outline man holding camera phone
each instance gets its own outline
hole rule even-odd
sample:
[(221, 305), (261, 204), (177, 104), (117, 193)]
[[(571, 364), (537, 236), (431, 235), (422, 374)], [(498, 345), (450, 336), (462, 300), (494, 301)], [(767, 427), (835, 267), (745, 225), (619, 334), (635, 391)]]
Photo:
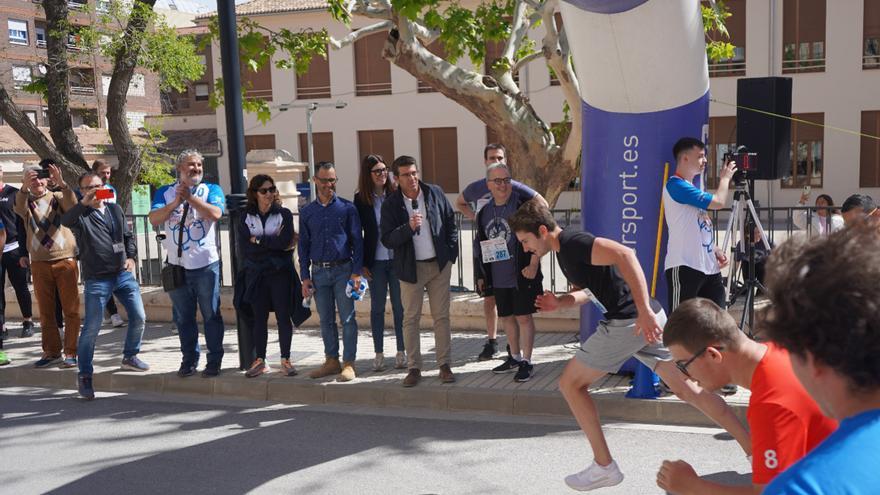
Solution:
[(109, 298), (115, 294), (126, 309), (129, 321), (121, 365), (123, 369), (135, 371), (147, 371), (150, 367), (137, 357), (144, 328), (145, 315), (139, 286), (133, 274), (136, 264), (137, 252), (136, 241), (128, 227), (122, 208), (114, 203), (108, 203), (107, 199), (114, 196), (112, 191), (106, 188), (97, 173), (89, 172), (79, 177), (79, 187), (83, 196), (80, 202), (68, 210), (62, 217), (62, 224), (72, 230), (76, 238), (83, 272), (85, 303), (85, 321), (78, 341), (79, 361), (78, 389), (81, 396), (89, 400), (94, 398), (92, 361), (96, 339), (103, 319), (103, 310)]
[[(78, 280), (78, 268), (75, 257), (76, 245), (72, 232), (61, 224), (61, 216), (76, 204), (77, 200), (73, 192), (64, 181), (60, 170), (52, 159), (43, 159), (38, 166), (25, 167), (21, 190), (16, 195), (14, 211), (22, 218), (26, 234), (26, 244), (30, 259), (34, 292), (39, 308), (43, 354), (34, 367), (43, 368), (61, 362), (61, 367), (70, 368), (77, 366), (77, 339), (80, 327)], [(60, 299), (64, 318), (67, 324), (62, 345), (56, 313), (56, 297)], [(48, 183), (50, 178), (60, 190), (56, 192), (49, 191)]]

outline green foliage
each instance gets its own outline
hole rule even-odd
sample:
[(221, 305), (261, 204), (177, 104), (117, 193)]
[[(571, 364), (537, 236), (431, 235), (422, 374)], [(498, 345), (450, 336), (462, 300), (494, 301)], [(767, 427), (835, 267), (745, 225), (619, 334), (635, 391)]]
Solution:
[(39, 77), (35, 78), (28, 84), (23, 86), (22, 89), (27, 92), (33, 94), (38, 95), (45, 100), (48, 90), (48, 86), (44, 75)]
[(143, 126), (147, 134), (145, 143), (140, 146), (142, 166), (139, 175), (135, 180), (135, 184), (149, 185), (157, 187), (173, 182), (174, 178), (171, 173), (173, 169), (173, 158), (158, 151), (158, 145), (166, 140), (162, 134), (160, 126), (148, 122)]
[(725, 24), (727, 19), (732, 15), (722, 0), (717, 0), (716, 4), (717, 8), (701, 4), (701, 11), (703, 22), (704, 30), (706, 34), (706, 46), (708, 61), (715, 62), (730, 59), (734, 56), (734, 45), (727, 41), (730, 37)]

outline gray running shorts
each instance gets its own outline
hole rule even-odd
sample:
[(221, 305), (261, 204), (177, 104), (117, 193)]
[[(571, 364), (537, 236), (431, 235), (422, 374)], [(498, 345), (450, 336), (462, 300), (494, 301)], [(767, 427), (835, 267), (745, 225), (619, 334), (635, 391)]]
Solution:
[[(598, 323), (596, 331), (582, 344), (575, 356), (581, 363), (591, 368), (610, 373), (616, 373), (630, 357), (634, 357), (644, 364), (653, 371), (660, 361), (670, 360), (671, 356), (667, 348), (660, 343), (652, 344), (647, 344), (642, 334), (635, 335), (635, 318), (626, 320), (603, 320)], [(657, 313), (661, 325), (665, 325), (667, 315), (661, 308)]]

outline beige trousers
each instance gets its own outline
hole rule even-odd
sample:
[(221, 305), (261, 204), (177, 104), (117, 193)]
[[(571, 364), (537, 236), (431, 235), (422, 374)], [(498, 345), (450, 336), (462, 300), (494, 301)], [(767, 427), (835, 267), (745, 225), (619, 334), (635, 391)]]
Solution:
[(403, 328), (404, 344), (408, 359), (408, 369), (422, 369), (423, 363), (420, 347), (420, 323), (425, 289), (427, 290), (435, 337), (435, 348), (437, 365), (450, 364), (451, 333), (449, 312), (450, 308), (450, 280), (452, 263), (448, 263), (441, 271), (436, 261), (430, 262), (417, 262), (417, 282), (413, 284), (400, 281), (402, 302), (404, 310)]

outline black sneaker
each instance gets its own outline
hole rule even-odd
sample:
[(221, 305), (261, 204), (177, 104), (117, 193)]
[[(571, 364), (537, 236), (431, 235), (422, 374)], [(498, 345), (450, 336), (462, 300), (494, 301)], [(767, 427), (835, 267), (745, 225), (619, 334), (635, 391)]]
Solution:
[(494, 359), (496, 354), (498, 353), (498, 345), (496, 340), (487, 340), (482, 351), (478, 356), (478, 361), (484, 361)]
[(22, 328), (20, 336), (22, 338), (28, 338), (34, 335), (33, 326), (33, 321), (24, 321), (22, 324)]
[(196, 366), (184, 363), (180, 367), (177, 373), (177, 376), (182, 378), (191, 376), (196, 373)]
[(220, 373), (220, 365), (216, 363), (208, 363), (204, 369), (202, 373), (202, 377), (206, 377), (205, 378), (218, 376)]
[(517, 373), (515, 374), (514, 381), (519, 382), (527, 382), (534, 375), (533, 370), (534, 369), (533, 365), (528, 362), (524, 360), (519, 362)]
[(95, 394), (93, 387), (92, 380), (92, 375), (78, 375), (78, 391), (81, 397), (87, 400), (94, 400)]
[(508, 355), (504, 362), (500, 365), (492, 369), (492, 372), (498, 374), (502, 374), (511, 372), (515, 370), (520, 366), (520, 362), (513, 358), (512, 356)]

